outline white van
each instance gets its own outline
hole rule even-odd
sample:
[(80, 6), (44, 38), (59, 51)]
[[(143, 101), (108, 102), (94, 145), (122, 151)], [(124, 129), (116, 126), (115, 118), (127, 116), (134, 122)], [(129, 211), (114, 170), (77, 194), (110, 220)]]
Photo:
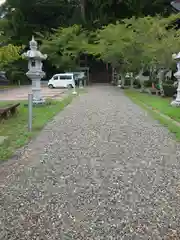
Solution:
[(48, 83), (48, 87), (52, 89), (53, 88), (71, 88), (75, 87), (75, 85), (74, 74), (72, 73), (63, 73), (59, 74), (56, 74), (50, 79)]

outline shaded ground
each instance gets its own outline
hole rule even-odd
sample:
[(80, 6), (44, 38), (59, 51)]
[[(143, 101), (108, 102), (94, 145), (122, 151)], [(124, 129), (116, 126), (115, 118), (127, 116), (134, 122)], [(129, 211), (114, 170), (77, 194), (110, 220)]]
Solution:
[(29, 145), (29, 150), (19, 162), (10, 162), (0, 166), (0, 239), (5, 240), (30, 240), (34, 239), (41, 240), (66, 240), (73, 239), (92, 240), (107, 239), (112, 240), (121, 239), (125, 240), (138, 239), (179, 239), (180, 218), (179, 214), (180, 206), (180, 168), (179, 145), (174, 142), (166, 129), (150, 118), (146, 113), (133, 103), (118, 89), (100, 86), (89, 89), (88, 93), (77, 98), (49, 124), (34, 142)]
[[(20, 86), (22, 87), (12, 89), (0, 90), (0, 101), (11, 100), (27, 100), (28, 98), (28, 93), (30, 93), (32, 87), (30, 86)], [(44, 98), (57, 98), (61, 97), (62, 94), (68, 90), (64, 89), (49, 89), (47, 86), (43, 85), (42, 88), (42, 93), (41, 93)]]

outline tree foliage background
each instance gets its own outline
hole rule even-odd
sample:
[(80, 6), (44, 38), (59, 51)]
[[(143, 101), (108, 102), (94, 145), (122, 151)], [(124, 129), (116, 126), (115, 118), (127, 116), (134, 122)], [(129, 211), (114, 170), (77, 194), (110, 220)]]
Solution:
[[(172, 50), (172, 43), (178, 46), (178, 33), (174, 36), (175, 30), (171, 30), (167, 31), (165, 27), (168, 24), (161, 20), (170, 15), (171, 11), (170, 0), (66, 0), (33, 0), (29, 1), (19, 0), (8, 0), (0, 7), (1, 17), (0, 21), (1, 45), (1, 52), (4, 51), (4, 46), (14, 46), (19, 52), (19, 47), (25, 46), (24, 51), (28, 46), (28, 42), (33, 34), (40, 40), (42, 50), (49, 55), (49, 59), (46, 63), (46, 71), (53, 72), (57, 68), (62, 68), (67, 67), (72, 68), (76, 65), (79, 54), (87, 52), (113, 64), (113, 65), (126, 71), (131, 69), (135, 71), (142, 65), (142, 61), (149, 64), (153, 61), (158, 65), (160, 61), (164, 65), (168, 65), (167, 60), (171, 51), (176, 49), (174, 46)], [(7, 71), (11, 69), (16, 73), (25, 71), (25, 64), (24, 60), (20, 60), (19, 56), (11, 57), (11, 50), (6, 54), (7, 58), (5, 61), (3, 54), (0, 54), (1, 68), (5, 66)], [(167, 53), (163, 53), (163, 48), (169, 46)], [(155, 14), (160, 14), (162, 19), (158, 19)], [(157, 41), (153, 41), (154, 36)], [(13, 78), (16, 79), (15, 73)], [(174, 21), (171, 16), (171, 21)], [(18, 73), (17, 78), (20, 78)], [(153, 22), (151, 26), (148, 25)]]

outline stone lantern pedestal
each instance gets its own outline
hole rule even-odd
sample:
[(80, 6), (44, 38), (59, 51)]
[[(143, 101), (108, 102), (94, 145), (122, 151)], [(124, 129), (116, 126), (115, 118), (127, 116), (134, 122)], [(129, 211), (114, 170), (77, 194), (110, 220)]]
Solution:
[(180, 53), (176, 54), (173, 54), (173, 59), (177, 61), (177, 71), (174, 75), (177, 79), (178, 82), (177, 93), (176, 99), (171, 102), (171, 105), (176, 107), (180, 107)]
[(42, 60), (45, 60), (47, 57), (47, 55), (43, 55), (38, 49), (37, 43), (34, 39), (34, 37), (32, 37), (32, 39), (30, 42), (30, 50), (23, 54), (28, 60), (28, 67), (29, 71), (26, 74), (29, 79), (31, 79), (32, 83), (33, 102), (33, 104), (43, 104), (45, 101), (46, 100), (42, 98), (41, 93), (41, 79), (45, 76), (45, 72), (42, 69)]
[(36, 104), (41, 104), (45, 102), (45, 99), (42, 97), (41, 92), (41, 78), (42, 78), (46, 75), (41, 73), (36, 73), (38, 72), (33, 73), (28, 71), (26, 74), (28, 78), (30, 78), (32, 81), (32, 87), (33, 99), (33, 103)]

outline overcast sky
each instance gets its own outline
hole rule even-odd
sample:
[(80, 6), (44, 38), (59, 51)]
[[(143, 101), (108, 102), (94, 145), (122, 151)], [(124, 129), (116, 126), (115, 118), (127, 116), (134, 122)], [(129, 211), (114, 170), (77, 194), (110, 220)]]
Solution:
[(6, 1), (4, 0), (0, 0), (0, 4), (1, 4)]

